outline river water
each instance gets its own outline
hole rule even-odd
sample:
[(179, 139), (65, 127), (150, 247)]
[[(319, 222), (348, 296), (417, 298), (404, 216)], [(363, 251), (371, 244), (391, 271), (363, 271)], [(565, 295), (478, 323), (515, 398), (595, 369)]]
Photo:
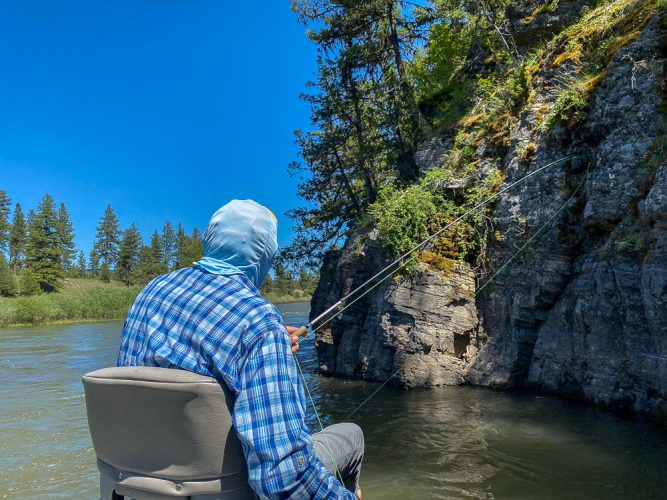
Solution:
[[(667, 437), (641, 419), (626, 418), (535, 394), (507, 393), (469, 387), (453, 387), (428, 390), (401, 391), (385, 387), (352, 417), (365, 431), (367, 453), (362, 472), (362, 485), (366, 499), (480, 498), (487, 499), (514, 499), (667, 498)], [(81, 375), (89, 371), (114, 364), (122, 322), (97, 323), (0, 329), (0, 498), (97, 498), (98, 477), (86, 421)], [(298, 356), (324, 425), (342, 420), (379, 385), (315, 376), (316, 358), (312, 341), (305, 341)], [(308, 304), (290, 304), (279, 307), (288, 324), (305, 324)], [(317, 431), (313, 412), (309, 424)]]

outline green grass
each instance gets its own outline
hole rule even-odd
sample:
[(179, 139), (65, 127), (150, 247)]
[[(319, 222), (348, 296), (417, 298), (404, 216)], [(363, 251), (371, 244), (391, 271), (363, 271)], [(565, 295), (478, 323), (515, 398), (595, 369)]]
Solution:
[(60, 293), (43, 294), (29, 297), (0, 298), (0, 326), (62, 322), (92, 321), (101, 320), (119, 320), (124, 318), (134, 299), (141, 289), (140, 286), (126, 288), (100, 285), (96, 287), (92, 286), (78, 292), (69, 289)]
[(290, 303), (297, 302), (305, 302), (311, 300), (312, 296), (304, 292), (300, 291), (292, 292), (295, 295), (289, 294), (279, 294), (272, 292), (267, 293), (263, 294), (263, 297), (270, 302), (274, 304)]
[[(143, 286), (125, 287), (121, 282), (113, 281), (106, 283), (96, 279), (79, 279), (69, 278), (64, 281), (61, 292), (25, 297), (0, 298), (0, 327), (15, 325), (32, 325), (50, 323), (103, 321), (124, 319), (131, 305)], [(264, 298), (275, 304), (308, 301), (312, 297), (303, 291), (298, 290), (288, 294), (267, 293)]]

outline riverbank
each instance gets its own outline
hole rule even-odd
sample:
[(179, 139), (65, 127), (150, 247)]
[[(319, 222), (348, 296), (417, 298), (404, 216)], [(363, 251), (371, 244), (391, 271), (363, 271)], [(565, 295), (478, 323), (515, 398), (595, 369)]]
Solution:
[[(61, 292), (27, 297), (0, 298), (0, 327), (45, 324), (78, 323), (124, 319), (132, 303), (143, 287), (139, 285), (126, 288), (122, 283), (113, 281), (106, 283), (92, 279), (67, 279)], [(310, 301), (310, 295), (297, 295), (268, 293), (265, 298), (275, 304)]]

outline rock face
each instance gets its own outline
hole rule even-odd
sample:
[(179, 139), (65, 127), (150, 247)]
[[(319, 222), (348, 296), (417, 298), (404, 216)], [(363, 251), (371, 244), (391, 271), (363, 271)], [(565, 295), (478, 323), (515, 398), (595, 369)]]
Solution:
[[(476, 349), (479, 322), (473, 298), (475, 282), (471, 269), (459, 266), (448, 277), (441, 271), (423, 269), (411, 278), (389, 279), (343, 312), (335, 321), (327, 324), (317, 332), (317, 346), (320, 369), (324, 374), (378, 381), (384, 381), (393, 376), (391, 383), (405, 387), (462, 384), (464, 380), (466, 362)], [(341, 253), (330, 254), (324, 263), (321, 282), (313, 298), (311, 318), (316, 316), (340, 298), (360, 285), (387, 264), (372, 234), (365, 242), (360, 235), (350, 239)]]
[[(661, 115), (665, 65), (659, 49), (663, 35), (656, 18), (644, 30), (639, 40), (618, 51), (591, 103), (587, 122), (573, 133), (560, 128), (540, 138), (537, 156), (528, 168), (537, 168), (565, 153), (576, 153), (583, 158), (564, 169), (550, 170), (536, 182), (501, 200), (494, 213), (497, 227), (509, 238), (491, 249), (491, 260), (497, 264), (507, 258), (520, 238), (511, 229), (520, 219), (527, 227), (536, 227), (560, 207), (569, 193), (584, 175), (586, 163), (590, 169), (579, 194), (569, 207), (564, 218), (477, 300), (489, 340), (474, 361), (468, 377), (470, 383), (500, 387), (524, 385), (591, 401), (610, 408), (646, 412), (667, 423), (667, 234), (665, 227), (667, 192), (667, 164), (650, 165), (650, 154), (664, 132)], [(524, 174), (516, 161), (506, 171), (508, 183)], [(521, 136), (521, 124), (513, 135)]]
[(549, 2), (533, 0), (511, 1), (507, 11), (507, 17), (514, 42), (519, 52), (524, 53), (542, 42), (547, 40), (567, 26), (576, 22), (584, 11), (594, 5), (595, 1), (587, 0), (561, 0), (557, 2), (552, 2), (550, 7)]
[[(665, 31), (656, 17), (643, 28), (640, 36), (616, 52), (586, 109), (587, 119), (574, 128), (558, 122), (547, 133), (535, 128), (537, 108), (544, 102), (554, 104), (554, 88), (567, 72), (567, 64), (549, 74), (535, 74), (537, 94), (535, 109), (524, 111), (511, 131), (509, 151), (502, 162), (506, 185), (569, 154), (577, 157), (550, 167), (502, 197), (495, 206), (492, 226), (503, 237), (488, 246), (490, 270), (499, 269), (525, 241), (556, 214), (553, 224), (474, 300), (475, 276), (467, 267), (450, 274), (425, 269), (412, 279), (387, 280), (318, 332), (319, 367), (327, 374), (384, 381), (396, 371), (395, 382), (405, 386), (469, 383), (494, 387), (526, 386), (591, 402), (614, 409), (647, 413), (667, 425), (667, 176), (665, 126)], [(350, 238), (343, 249), (326, 259), (312, 305), (313, 316), (358, 286), (387, 262), (375, 237), (358, 234)], [(438, 139), (424, 144), (415, 158), (422, 172), (440, 164), (448, 146), (446, 140)], [(535, 154), (520, 162), (517, 150), (532, 141)], [(570, 16), (577, 16), (581, 7), (573, 2), (561, 2)], [(490, 161), (482, 145), (478, 151), (481, 164)]]

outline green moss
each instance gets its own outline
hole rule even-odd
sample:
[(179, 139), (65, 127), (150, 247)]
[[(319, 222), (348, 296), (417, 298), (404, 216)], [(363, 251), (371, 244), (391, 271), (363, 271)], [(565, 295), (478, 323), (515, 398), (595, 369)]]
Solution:
[(625, 254), (636, 253), (644, 254), (648, 249), (650, 240), (649, 236), (644, 232), (636, 231), (630, 233), (621, 240), (615, 240), (614, 245), (616, 252)]
[(572, 124), (580, 123), (587, 117), (586, 108), (588, 104), (588, 95), (579, 84), (573, 84), (571, 87), (563, 89), (559, 94), (557, 99), (550, 111), (545, 117), (541, 127), (543, 131), (550, 129), (557, 120), (569, 121)]
[(418, 256), (418, 261), (425, 264), (430, 268), (441, 272), (446, 276), (450, 276), (455, 273), (457, 265), (457, 261), (453, 259), (442, 256), (435, 252), (423, 252)]
[(537, 144), (531, 141), (527, 143), (522, 143), (517, 146), (516, 151), (517, 158), (523, 163), (529, 163), (535, 155), (537, 148)]

